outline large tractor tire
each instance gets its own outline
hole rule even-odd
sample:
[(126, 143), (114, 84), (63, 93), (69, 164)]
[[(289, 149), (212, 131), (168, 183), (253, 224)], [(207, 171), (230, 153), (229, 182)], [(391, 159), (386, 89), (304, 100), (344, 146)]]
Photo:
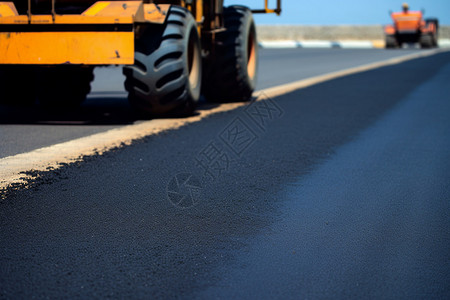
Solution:
[(421, 48), (427, 49), (428, 48), (432, 48), (434, 45), (433, 39), (433, 35), (431, 34), (422, 34), (419, 41)]
[(201, 49), (196, 22), (189, 11), (179, 6), (172, 6), (170, 10), (164, 27), (149, 26), (136, 41), (135, 65), (124, 67), (123, 72), (126, 77), (125, 88), (128, 92), (130, 103), (141, 112), (148, 115), (185, 115), (193, 112), (199, 100), (201, 91), (202, 66)]
[(87, 66), (78, 66), (68, 65), (64, 66), (40, 67), (37, 71), (37, 91), (39, 103), (46, 108), (52, 109), (73, 108), (79, 106), (85, 99), (91, 88), (90, 83), (94, 78), (93, 71), (93, 67)]
[(225, 31), (217, 33), (213, 50), (207, 62), (206, 69), (207, 75), (203, 83), (203, 91), (204, 95), (209, 101), (218, 102), (233, 102), (246, 101), (250, 100), (256, 85), (258, 65), (258, 48), (255, 24), (251, 12), (247, 7), (239, 6), (231, 6), (224, 8), (224, 21)]
[(35, 88), (35, 70), (33, 66), (19, 65), (4, 65), (0, 67), (0, 104), (15, 106), (29, 106), (34, 104), (36, 99)]
[(394, 49), (399, 47), (399, 44), (396, 37), (393, 35), (386, 35), (385, 40), (385, 47), (388, 49)]

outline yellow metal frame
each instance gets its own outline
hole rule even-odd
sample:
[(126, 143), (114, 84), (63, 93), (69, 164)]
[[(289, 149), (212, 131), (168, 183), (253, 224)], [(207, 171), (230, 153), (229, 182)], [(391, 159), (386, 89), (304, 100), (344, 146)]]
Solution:
[(0, 2), (0, 24), (9, 24), (13, 25), (28, 24), (132, 24), (136, 22), (164, 23), (170, 5), (143, 4), (142, 1), (117, 1), (113, 2), (107, 1), (98, 1), (80, 15), (19, 15), (12, 2)]
[[(0, 64), (90, 64), (97, 65), (120, 64), (134, 64), (134, 23), (149, 23), (164, 24), (170, 5), (145, 4), (141, 1), (98, 1), (80, 15), (19, 15), (12, 2), (0, 2), (0, 26), (7, 26), (12, 30), (5, 32), (0, 32)], [(64, 26), (63, 30), (58, 30), (58, 26)], [(102, 26), (107, 29), (97, 30)]]
[(282, 14), (281, 13), (281, 0), (277, 0), (277, 5), (275, 9), (270, 9), (269, 6), (269, 0), (265, 0), (264, 5), (264, 9), (256, 10), (252, 10), (253, 13), (275, 13), (278, 15)]
[[(80, 15), (59, 15), (55, 13), (54, 2), (52, 0), (52, 13), (48, 15), (33, 15), (29, 10), (27, 15), (19, 15), (12, 1), (0, 3), (0, 27), (4, 29), (0, 31), (0, 64), (89, 64), (93, 65), (134, 64), (135, 25), (145, 23), (164, 24), (170, 5), (147, 3), (139, 1), (99, 1), (95, 3)], [(192, 10), (199, 25), (199, 33), (201, 33), (201, 26), (203, 19), (203, 0), (194, 1), (195, 6), (183, 0), (181, 5)], [(265, 8), (261, 10), (253, 10), (254, 13), (281, 13), (281, 0), (277, 0), (277, 8), (269, 10), (269, 0), (265, 0)]]
[(18, 15), (18, 13), (13, 3), (11, 2), (0, 2), (0, 17), (9, 17)]

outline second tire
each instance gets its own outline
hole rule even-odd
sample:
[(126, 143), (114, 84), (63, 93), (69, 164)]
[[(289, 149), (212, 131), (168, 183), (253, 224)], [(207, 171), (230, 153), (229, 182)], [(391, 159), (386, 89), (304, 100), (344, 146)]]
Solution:
[(217, 33), (214, 43), (213, 52), (207, 60), (207, 74), (203, 83), (203, 91), (205, 96), (209, 101), (218, 102), (230, 102), (247, 101), (251, 99), (254, 90), (256, 86), (258, 65), (258, 48), (255, 24), (251, 12), (247, 7), (241, 6), (231, 6), (224, 9), (224, 31)]

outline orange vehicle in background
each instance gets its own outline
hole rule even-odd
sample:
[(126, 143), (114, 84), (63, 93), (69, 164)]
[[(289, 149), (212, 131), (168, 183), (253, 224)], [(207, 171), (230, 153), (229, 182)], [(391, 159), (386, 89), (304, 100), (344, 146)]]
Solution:
[(396, 48), (401, 47), (405, 43), (419, 43), (422, 48), (430, 48), (438, 46), (438, 20), (434, 18), (423, 20), (423, 12), (419, 11), (410, 11), (407, 3), (402, 4), (403, 12), (395, 12), (390, 14), (393, 20), (393, 25), (387, 25), (385, 28), (385, 34), (386, 48)]

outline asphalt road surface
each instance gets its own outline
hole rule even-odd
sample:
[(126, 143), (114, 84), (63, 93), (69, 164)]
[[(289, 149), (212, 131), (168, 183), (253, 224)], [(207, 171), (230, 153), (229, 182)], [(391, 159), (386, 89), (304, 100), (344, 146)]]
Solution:
[[(137, 298), (228, 299), (233, 298), (274, 299), (450, 299), (450, 52), (435, 55), (336, 79), (210, 117), (182, 128), (147, 137), (128, 146), (46, 173), (29, 188), (8, 192), (0, 204), (0, 298), (14, 299), (47, 298)], [(272, 78), (281, 82), (298, 79), (289, 65), (294, 66), (302, 50), (287, 50), (278, 64), (273, 60), (278, 50), (262, 52), (262, 71), (270, 69)], [(330, 72), (320, 62), (315, 70), (313, 64), (328, 59), (330, 64), (340, 55), (368, 62), (363, 51), (309, 51), (311, 65), (307, 68), (313, 73)], [(341, 58), (331, 68), (350, 67)], [(389, 56), (399, 52), (380, 51), (373, 55)], [(106, 126), (120, 126), (117, 121)], [(105, 112), (99, 103), (96, 109)]]
[[(128, 104), (123, 84), (125, 80), (120, 67), (95, 68), (95, 79), (92, 85), (92, 92), (87, 100), (79, 110), (55, 113), (38, 107), (20, 108), (15, 108), (0, 106), (0, 135), (2, 139), (0, 146), (0, 158), (26, 152), (59, 143), (138, 122), (140, 117), (135, 115)], [(410, 50), (388, 51), (376, 49), (372, 50), (306, 49), (261, 49), (260, 54), (260, 68), (258, 90), (306, 78), (344, 69), (418, 52), (417, 50)], [(65, 95), (61, 95), (62, 101)]]

